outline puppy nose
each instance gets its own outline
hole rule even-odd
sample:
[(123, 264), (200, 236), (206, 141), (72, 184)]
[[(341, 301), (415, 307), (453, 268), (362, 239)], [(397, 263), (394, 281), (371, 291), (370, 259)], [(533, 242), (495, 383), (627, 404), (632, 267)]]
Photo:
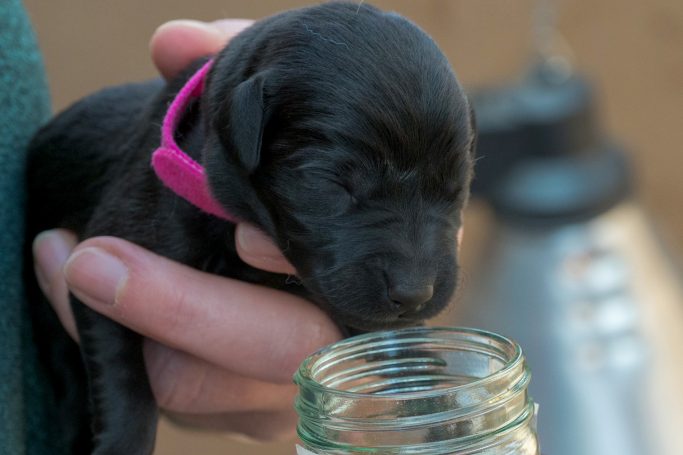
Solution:
[(417, 286), (399, 285), (389, 287), (388, 291), (388, 295), (391, 301), (396, 304), (401, 314), (417, 310), (421, 307), (420, 306), (427, 302), (433, 297), (434, 285)]

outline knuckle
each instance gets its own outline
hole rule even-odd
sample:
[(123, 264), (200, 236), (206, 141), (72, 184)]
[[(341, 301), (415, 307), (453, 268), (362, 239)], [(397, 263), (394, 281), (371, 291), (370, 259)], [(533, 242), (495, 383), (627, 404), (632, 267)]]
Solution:
[(128, 323), (131, 327), (140, 329), (154, 337), (160, 337), (164, 339), (171, 339), (195, 329), (199, 319), (195, 297), (191, 290), (169, 277), (161, 279), (147, 279), (150, 275), (136, 271), (135, 276), (131, 276), (121, 284), (117, 290), (115, 305), (119, 318)]

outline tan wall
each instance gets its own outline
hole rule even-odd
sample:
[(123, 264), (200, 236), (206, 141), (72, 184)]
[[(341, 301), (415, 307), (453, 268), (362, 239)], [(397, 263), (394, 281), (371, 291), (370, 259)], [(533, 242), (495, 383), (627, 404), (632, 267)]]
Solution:
[[(604, 124), (609, 131), (633, 150), (642, 199), (661, 224), (673, 245), (683, 248), (683, 216), (681, 202), (683, 191), (683, 57), (683, 0), (575, 0), (563, 2), (560, 27), (575, 53), (578, 67), (593, 78), (599, 89)], [(147, 42), (154, 28), (166, 20), (183, 17), (209, 20), (222, 17), (260, 17), (283, 9), (311, 3), (303, 1), (279, 0), (247, 1), (217, 0), (24, 0), (34, 21), (45, 58), (56, 110), (102, 86), (149, 77), (155, 74), (148, 57)], [(529, 54), (531, 0), (383, 0), (373, 2), (379, 6), (398, 11), (420, 24), (441, 44), (465, 85), (477, 85), (514, 75), (524, 64)], [(227, 442), (223, 436), (190, 436), (163, 426), (158, 454), (293, 454), (292, 443), (258, 449)]]

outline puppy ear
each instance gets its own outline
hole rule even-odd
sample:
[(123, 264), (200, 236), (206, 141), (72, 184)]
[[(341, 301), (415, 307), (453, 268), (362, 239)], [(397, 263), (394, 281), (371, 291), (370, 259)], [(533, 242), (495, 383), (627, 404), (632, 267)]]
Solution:
[(229, 137), (226, 144), (230, 149), (229, 153), (233, 154), (248, 173), (252, 173), (260, 162), (263, 133), (267, 119), (264, 106), (264, 74), (258, 74), (239, 84), (234, 91), (226, 115), (219, 116), (223, 121), (227, 120)]

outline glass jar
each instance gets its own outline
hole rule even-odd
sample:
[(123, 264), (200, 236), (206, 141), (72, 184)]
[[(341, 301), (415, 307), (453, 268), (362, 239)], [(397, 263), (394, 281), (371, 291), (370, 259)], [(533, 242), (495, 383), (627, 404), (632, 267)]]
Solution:
[(300, 390), (295, 403), (299, 415), (298, 434), (307, 450), (317, 455), (346, 454), (408, 454), (431, 455), (462, 454), (539, 455), (535, 427), (535, 408), (527, 393), (530, 376), (520, 346), (501, 335), (474, 329), (419, 327), (394, 331), (371, 333), (347, 339), (329, 346), (312, 355), (304, 361), (294, 378)]

